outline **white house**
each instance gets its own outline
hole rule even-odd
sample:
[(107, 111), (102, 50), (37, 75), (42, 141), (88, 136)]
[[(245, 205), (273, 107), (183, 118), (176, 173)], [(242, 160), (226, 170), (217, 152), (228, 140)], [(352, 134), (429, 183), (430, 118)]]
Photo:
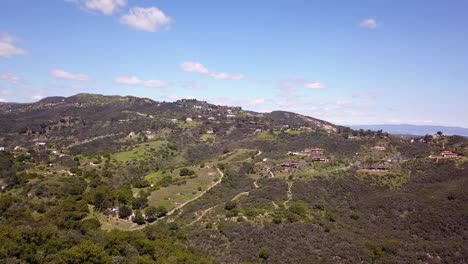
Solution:
[(0, 147), (0, 151), (5, 151), (5, 147)]

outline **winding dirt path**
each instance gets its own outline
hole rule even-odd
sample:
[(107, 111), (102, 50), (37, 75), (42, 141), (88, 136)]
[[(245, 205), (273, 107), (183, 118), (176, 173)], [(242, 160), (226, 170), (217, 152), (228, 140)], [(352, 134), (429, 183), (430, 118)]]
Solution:
[(289, 183), (288, 181), (288, 188), (287, 195), (288, 199), (284, 202), (284, 207), (287, 208), (288, 208), (287, 204), (292, 198), (292, 192), (291, 190), (293, 183), (291, 180)]
[[(217, 170), (220, 175), (220, 179), (211, 185), (205, 190), (200, 193), (195, 197), (191, 199), (184, 202), (185, 203), (180, 204), (169, 211), (168, 212), (164, 218), (166, 218), (170, 216), (176, 212), (176, 211), (181, 209), (189, 203), (194, 201), (198, 199), (204, 195), (207, 192), (213, 188), (220, 183), (224, 177), (224, 174), (218, 167)], [(159, 222), (157, 221), (154, 222), (142, 225), (140, 225), (130, 229), (130, 231), (139, 230), (144, 228), (145, 226), (153, 224)], [(204, 214), (199, 218), (203, 217)], [(209, 208), (210, 210), (213, 208)], [(203, 213), (206, 213), (205, 214), (209, 211)]]
[(168, 212), (167, 215), (168, 216), (172, 215), (174, 212), (182, 208), (189, 203), (198, 199), (221, 182), (224, 177), (224, 173), (218, 168), (217, 169), (218, 173), (221, 175), (220, 179), (211, 185), (205, 190), (200, 193), (195, 197), (175, 207)]

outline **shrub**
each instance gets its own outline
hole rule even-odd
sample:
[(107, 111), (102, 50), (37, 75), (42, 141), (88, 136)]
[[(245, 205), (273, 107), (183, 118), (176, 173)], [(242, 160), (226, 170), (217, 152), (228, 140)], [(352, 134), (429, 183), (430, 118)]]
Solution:
[(225, 210), (228, 210), (229, 211), (235, 208), (236, 208), (237, 204), (237, 203), (233, 201), (229, 201), (227, 202), (226, 202), (225, 206)]

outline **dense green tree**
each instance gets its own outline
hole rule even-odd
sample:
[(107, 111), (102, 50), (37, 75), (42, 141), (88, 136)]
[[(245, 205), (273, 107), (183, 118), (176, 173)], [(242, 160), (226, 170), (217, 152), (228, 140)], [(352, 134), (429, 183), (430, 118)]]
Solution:
[(133, 222), (137, 223), (139, 225), (145, 224), (145, 220), (140, 210), (136, 210), (135, 213), (135, 215), (133, 219)]
[(129, 217), (132, 213), (132, 209), (129, 207), (125, 205), (123, 205), (119, 207), (119, 212), (118, 210), (119, 218), (125, 219)]

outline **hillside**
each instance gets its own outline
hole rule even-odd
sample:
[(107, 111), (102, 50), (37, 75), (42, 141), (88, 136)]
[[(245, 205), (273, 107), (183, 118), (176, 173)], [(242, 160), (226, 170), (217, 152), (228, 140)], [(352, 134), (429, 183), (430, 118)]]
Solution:
[(407, 138), (388, 134), (382, 131), (354, 130), (311, 117), (289, 112), (256, 113), (234, 106), (221, 106), (195, 100), (181, 100), (174, 102), (157, 102), (147, 98), (80, 94), (70, 97), (50, 97), (31, 104), (0, 103), (0, 263), (73, 263), (78, 259), (92, 263), (462, 263), (468, 262), (468, 235), (466, 231), (468, 212), (468, 141), (465, 137), (444, 135)]

